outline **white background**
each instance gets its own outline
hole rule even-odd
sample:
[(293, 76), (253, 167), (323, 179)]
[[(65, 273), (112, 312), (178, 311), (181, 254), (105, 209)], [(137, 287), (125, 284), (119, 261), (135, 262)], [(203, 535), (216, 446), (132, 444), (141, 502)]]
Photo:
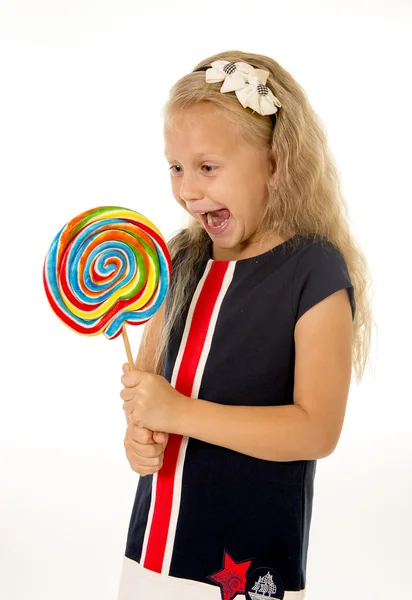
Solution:
[[(350, 210), (353, 231), (369, 261), (375, 287), (373, 307), (378, 329), (373, 338), (372, 365), (360, 386), (352, 384), (344, 429), (336, 452), (318, 462), (307, 574), (307, 600), (410, 598), (411, 534), (411, 318), (410, 181), (411, 165), (411, 1), (290, 1), (216, 2), (94, 0), (0, 2), (0, 169), (2, 284), (0, 457), (0, 597), (4, 600), (110, 600), (115, 598), (138, 475), (131, 470), (124, 451), (125, 419), (119, 394), (121, 367), (126, 358), (121, 338), (109, 342), (104, 336), (82, 338), (63, 325), (50, 310), (42, 285), (43, 259), (54, 236), (65, 223), (80, 212), (101, 205), (118, 204), (138, 210), (154, 222), (167, 239), (186, 222), (185, 214), (172, 197), (163, 144), (161, 109), (174, 82), (204, 58), (221, 50), (236, 49), (270, 55), (295, 76), (328, 129), (330, 145), (338, 164)], [(141, 330), (128, 327), (133, 352), (137, 353)]]

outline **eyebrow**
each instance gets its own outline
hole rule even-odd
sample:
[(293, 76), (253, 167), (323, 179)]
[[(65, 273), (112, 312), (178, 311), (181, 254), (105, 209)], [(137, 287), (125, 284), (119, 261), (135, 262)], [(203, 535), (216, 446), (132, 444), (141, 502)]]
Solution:
[[(205, 156), (206, 155), (210, 155), (222, 157), (223, 155), (211, 152), (199, 152), (194, 154), (195, 157)], [(169, 159), (173, 159), (165, 152), (164, 151), (164, 156)]]

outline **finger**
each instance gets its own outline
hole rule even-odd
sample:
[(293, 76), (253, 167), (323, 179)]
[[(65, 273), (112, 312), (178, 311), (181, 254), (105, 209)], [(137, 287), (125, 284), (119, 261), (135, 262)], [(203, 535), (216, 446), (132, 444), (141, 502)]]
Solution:
[(154, 443), (150, 444), (140, 444), (134, 441), (134, 442), (130, 444), (131, 450), (139, 457), (150, 458), (154, 458), (163, 454), (163, 445)]
[(128, 457), (129, 461), (137, 466), (154, 467), (161, 467), (163, 462), (163, 454), (155, 457), (146, 457), (138, 456), (132, 452), (132, 454), (126, 450), (126, 453)]
[(125, 374), (129, 372), (130, 370), (128, 363), (124, 363), (122, 366), (123, 373)]
[(120, 380), (121, 382), (124, 387), (134, 387), (136, 384), (133, 371), (132, 373), (128, 372), (130, 373), (125, 373), (121, 376)]
[(132, 430), (132, 438), (138, 442), (142, 444), (151, 444), (155, 443), (153, 437), (153, 432), (147, 428), (138, 426), (135, 424)]
[(143, 469), (151, 469), (153, 470), (148, 472), (153, 473), (155, 473), (161, 469), (163, 465), (163, 457), (159, 456), (155, 458), (146, 459), (150, 462), (147, 466), (134, 461), (133, 457), (130, 459), (128, 456), (130, 464), (135, 464), (136, 466), (136, 471), (139, 471), (138, 472)]
[(125, 413), (129, 414), (130, 415), (132, 414), (135, 407), (135, 403), (131, 401), (124, 401), (122, 407)]
[(135, 388), (123, 388), (120, 392), (120, 397), (123, 401), (127, 401), (132, 400), (135, 396)]
[(163, 445), (154, 443), (142, 444), (135, 440), (132, 436), (130, 432), (127, 432), (124, 441), (124, 445), (127, 450), (129, 450), (137, 461), (139, 457), (150, 458), (154, 458), (163, 454)]
[(121, 378), (121, 383), (122, 383), (124, 387), (133, 387), (138, 386), (142, 378), (142, 375), (140, 371), (134, 370), (134, 371), (123, 374)]
[(163, 443), (166, 441), (167, 435), (165, 432), (159, 432), (155, 431), (154, 433), (153, 431), (153, 438), (155, 442), (159, 443)]

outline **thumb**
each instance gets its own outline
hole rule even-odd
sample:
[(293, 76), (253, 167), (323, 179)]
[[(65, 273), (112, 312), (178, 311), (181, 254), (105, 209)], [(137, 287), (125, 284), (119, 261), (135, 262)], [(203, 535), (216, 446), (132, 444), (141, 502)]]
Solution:
[(153, 438), (156, 443), (164, 443), (165, 447), (168, 441), (168, 433), (164, 432), (159, 432), (155, 431), (157, 432), (153, 432)]

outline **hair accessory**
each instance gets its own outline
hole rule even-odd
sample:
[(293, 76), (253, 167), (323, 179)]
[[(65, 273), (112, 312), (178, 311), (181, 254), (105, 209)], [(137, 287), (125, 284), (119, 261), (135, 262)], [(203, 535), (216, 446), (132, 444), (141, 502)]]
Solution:
[(244, 108), (249, 107), (255, 111), (262, 115), (270, 115), (274, 125), (276, 121), (276, 117), (274, 116), (281, 104), (278, 99), (266, 85), (266, 82), (269, 75), (269, 71), (257, 68), (245, 62), (231, 62), (224, 60), (218, 60), (211, 63), (211, 67), (203, 67), (199, 68), (194, 71), (206, 71), (206, 82), (211, 83), (223, 81), (223, 84), (220, 89), (221, 93), (226, 93), (231, 91), (235, 91), (237, 98)]

